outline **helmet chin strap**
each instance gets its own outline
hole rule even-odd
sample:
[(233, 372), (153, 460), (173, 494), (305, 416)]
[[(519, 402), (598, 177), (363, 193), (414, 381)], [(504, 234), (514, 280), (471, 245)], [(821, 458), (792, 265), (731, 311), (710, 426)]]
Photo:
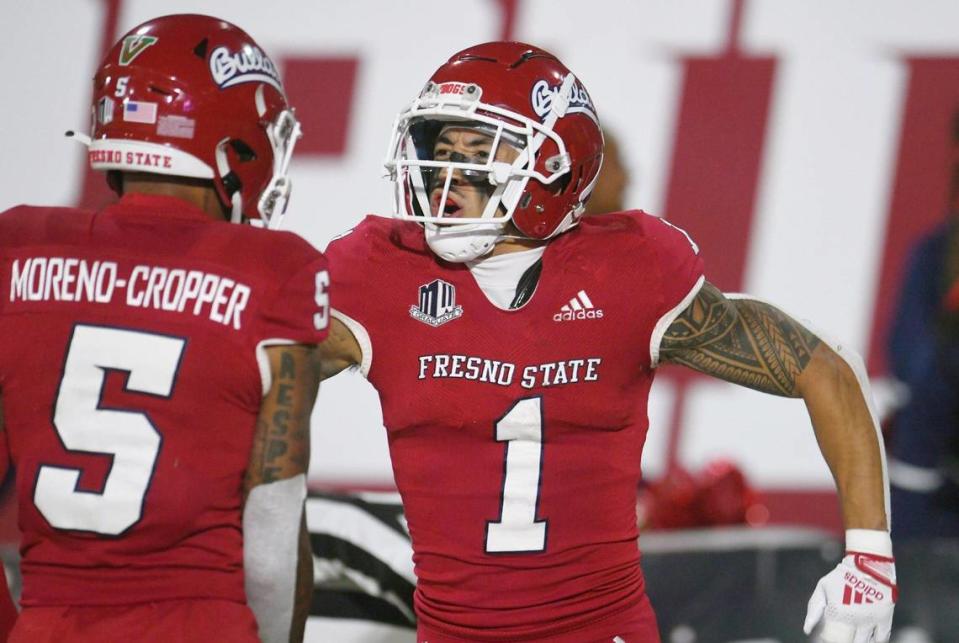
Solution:
[[(230, 169), (226, 149), (229, 139), (224, 137), (217, 145), (215, 149), (215, 158), (217, 166), (217, 176), (216, 180), (224, 184), (224, 178), (230, 174)], [(231, 223), (242, 223), (242, 197), (239, 190), (238, 190), (229, 195), (230, 201), (230, 219)]]
[(491, 252), (497, 243), (504, 238), (503, 233), (503, 226), (477, 225), (447, 225), (441, 226), (427, 221), (424, 225), (425, 239), (432, 252), (442, 259), (454, 263), (463, 263), (477, 259)]
[(231, 197), (231, 213), (230, 222), (235, 224), (242, 223), (242, 199), (239, 192), (235, 192)]

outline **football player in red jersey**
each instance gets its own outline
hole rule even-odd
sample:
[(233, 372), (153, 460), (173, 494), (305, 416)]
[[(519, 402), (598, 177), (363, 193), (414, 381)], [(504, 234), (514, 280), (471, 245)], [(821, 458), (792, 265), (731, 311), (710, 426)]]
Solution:
[[(3, 406), (4, 444), (15, 467), (22, 541), (23, 608), (11, 641), (284, 641), (302, 639), (312, 584), (312, 563), (304, 522), (305, 475), (309, 459), (309, 417), (317, 387), (316, 346), (328, 332), (327, 260), (297, 235), (271, 230), (281, 218), (290, 187), (286, 171), (299, 128), (274, 65), (249, 35), (232, 24), (207, 16), (175, 15), (150, 20), (125, 34), (106, 56), (94, 78), (93, 125), (88, 144), (91, 167), (105, 172), (120, 201), (99, 210), (19, 206), (0, 214), (0, 388)], [(249, 220), (260, 225), (229, 225)]]
[(405, 504), (418, 581), (415, 597), (421, 643), (462, 641), (645, 642), (660, 640), (640, 570), (635, 511), (640, 458), (648, 424), (644, 406), (657, 364), (669, 361), (775, 395), (802, 397), (842, 498), (848, 556), (819, 583), (808, 606), (807, 631), (823, 620), (823, 640), (857, 642), (888, 639), (896, 591), (883, 454), (861, 363), (849, 350), (830, 343), (769, 304), (725, 295), (706, 281), (697, 247), (682, 230), (637, 210), (580, 218), (602, 160), (603, 142), (595, 107), (581, 82), (550, 53), (522, 43), (490, 43), (459, 52), (440, 68), (396, 122), (389, 161), (399, 221), (371, 216), (327, 248), (338, 297), (329, 339), (321, 346), (324, 377), (356, 364), (379, 392), (396, 482)]

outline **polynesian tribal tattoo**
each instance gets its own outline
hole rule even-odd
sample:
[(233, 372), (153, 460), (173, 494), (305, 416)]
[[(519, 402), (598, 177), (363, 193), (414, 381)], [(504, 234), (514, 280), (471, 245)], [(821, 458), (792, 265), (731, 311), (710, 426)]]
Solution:
[(796, 379), (806, 366), (820, 340), (802, 325), (771, 305), (752, 300), (728, 299), (715, 286), (706, 282), (692, 304), (668, 327), (661, 344), (662, 361), (683, 365), (730, 382), (780, 396), (797, 397)]

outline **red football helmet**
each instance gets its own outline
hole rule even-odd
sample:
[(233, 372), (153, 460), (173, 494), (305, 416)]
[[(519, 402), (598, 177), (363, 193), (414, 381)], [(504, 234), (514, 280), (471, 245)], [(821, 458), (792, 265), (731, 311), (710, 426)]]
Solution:
[[(397, 117), (386, 165), (394, 182), (396, 217), (424, 222), (430, 247), (445, 260), (466, 261), (487, 253), (503, 235), (503, 228), (510, 219), (524, 237), (547, 240), (577, 224), (602, 163), (603, 139), (596, 111), (584, 86), (554, 55), (536, 47), (518, 42), (494, 42), (463, 49), (437, 70), (418, 97)], [(457, 155), (442, 161), (433, 160), (433, 146), (442, 127), (459, 123), (486, 133), (493, 139), (488, 158), (468, 158)], [(486, 185), (491, 196), (480, 219), (444, 216), (452, 172), (459, 171), (472, 183)], [(495, 160), (498, 145), (509, 144), (520, 152), (512, 164)], [(431, 202), (430, 195), (446, 176), (442, 199)]]
[[(170, 15), (145, 22), (123, 36), (105, 57), (95, 76), (91, 138), (79, 137), (88, 143), (92, 169), (146, 172), (212, 180), (222, 204), (230, 210), (233, 222), (246, 218), (276, 228), (288, 199), (291, 185), (286, 173), (296, 139), (300, 137), (300, 126), (289, 106), (275, 65), (247, 33), (226, 21), (203, 15)], [(107, 175), (112, 188), (120, 190), (114, 175)]]

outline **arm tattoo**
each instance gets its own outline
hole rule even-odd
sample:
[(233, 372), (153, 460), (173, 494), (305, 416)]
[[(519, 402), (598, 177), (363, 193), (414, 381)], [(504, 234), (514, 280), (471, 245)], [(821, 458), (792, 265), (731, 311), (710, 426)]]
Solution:
[(761, 391), (783, 396), (798, 397), (796, 379), (809, 362), (813, 351), (821, 341), (806, 328), (774, 307), (757, 301), (728, 299), (714, 286), (707, 282), (692, 303), (667, 329), (661, 345), (661, 354), (664, 361), (685, 365), (704, 373)]
[(298, 367), (293, 347), (281, 349), (279, 360), (279, 367), (274, 374), (274, 381), (270, 396), (263, 404), (269, 404), (268, 412), (259, 414), (250, 463), (247, 472), (247, 490), (258, 484), (274, 482), (307, 470), (309, 462), (309, 416), (312, 406), (312, 398), (307, 403), (302, 399), (303, 393), (299, 391), (305, 383), (300, 381), (303, 375), (303, 369)]
[(359, 365), (362, 360), (362, 351), (352, 332), (338, 319), (334, 317), (331, 322), (329, 333), (325, 341), (319, 347), (318, 354), (321, 381), (337, 374), (347, 368)]

